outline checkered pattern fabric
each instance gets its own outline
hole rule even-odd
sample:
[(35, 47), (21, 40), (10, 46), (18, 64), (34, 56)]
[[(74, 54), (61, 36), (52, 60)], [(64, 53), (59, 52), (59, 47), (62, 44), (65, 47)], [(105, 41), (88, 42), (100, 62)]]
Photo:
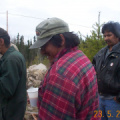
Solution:
[(94, 110), (98, 110), (98, 98), (97, 83), (96, 78), (95, 71), (91, 63), (88, 58), (84, 55), (82, 51), (78, 50), (76, 46), (75, 48), (73, 48), (68, 50), (64, 50), (57, 55), (55, 61), (51, 66), (51, 67), (47, 73), (44, 80), (41, 84), (39, 88), (38, 104), (39, 116), (38, 120), (99, 120), (99, 118), (95, 118), (94, 115)]

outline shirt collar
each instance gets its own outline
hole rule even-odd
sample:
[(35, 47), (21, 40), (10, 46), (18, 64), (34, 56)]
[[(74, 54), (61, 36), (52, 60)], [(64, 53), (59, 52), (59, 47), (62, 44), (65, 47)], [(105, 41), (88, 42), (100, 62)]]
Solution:
[(62, 50), (59, 52), (58, 53), (55, 58), (52, 64), (51, 65), (53, 64), (64, 55), (69, 52), (71, 52), (79, 49), (78, 48), (77, 46), (73, 48), (66, 48)]

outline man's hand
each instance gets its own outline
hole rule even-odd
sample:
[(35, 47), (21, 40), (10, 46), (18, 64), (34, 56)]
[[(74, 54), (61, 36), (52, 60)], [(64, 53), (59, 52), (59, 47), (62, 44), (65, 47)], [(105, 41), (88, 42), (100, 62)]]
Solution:
[(120, 104), (120, 101), (118, 101), (116, 96), (115, 95), (114, 99), (116, 102)]
[(27, 104), (30, 104), (30, 102), (28, 94), (27, 95)]

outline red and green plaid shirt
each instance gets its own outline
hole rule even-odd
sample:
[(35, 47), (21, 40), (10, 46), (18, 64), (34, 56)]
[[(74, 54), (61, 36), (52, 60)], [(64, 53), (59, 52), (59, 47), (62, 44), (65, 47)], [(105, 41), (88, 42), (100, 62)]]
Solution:
[(54, 63), (52, 64), (45, 77), (39, 88), (38, 103), (38, 107), (39, 113), (38, 120), (97, 120), (100, 118), (95, 118), (94, 111), (99, 109), (98, 108), (98, 97), (97, 84), (95, 72), (94, 68), (91, 63), (89, 59), (84, 55), (82, 51), (78, 50), (76, 46), (75, 48), (70, 49), (61, 51), (56, 57)]

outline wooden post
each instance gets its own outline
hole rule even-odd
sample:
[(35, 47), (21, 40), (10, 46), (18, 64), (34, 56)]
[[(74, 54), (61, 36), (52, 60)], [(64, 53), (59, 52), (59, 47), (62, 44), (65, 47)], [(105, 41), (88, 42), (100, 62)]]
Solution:
[(8, 10), (6, 13), (6, 29), (8, 33)]

